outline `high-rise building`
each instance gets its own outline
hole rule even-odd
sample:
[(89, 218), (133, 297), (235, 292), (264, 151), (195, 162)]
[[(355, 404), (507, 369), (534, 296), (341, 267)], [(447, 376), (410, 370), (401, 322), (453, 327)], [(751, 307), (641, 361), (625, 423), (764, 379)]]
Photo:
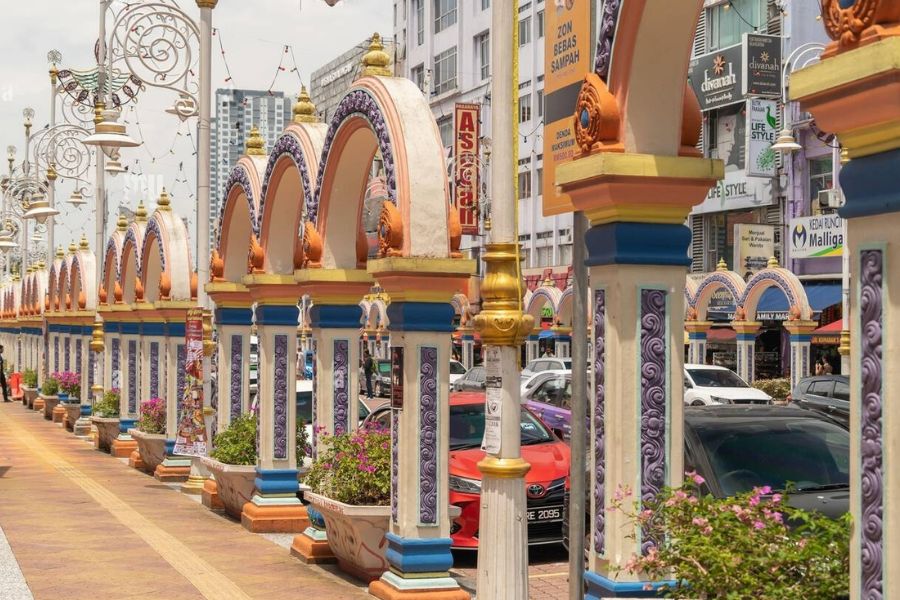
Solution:
[(211, 123), (211, 205), (209, 227), (211, 245), (215, 242), (221, 208), (224, 200), (222, 189), (237, 161), (244, 153), (246, 140), (253, 126), (257, 126), (266, 143), (266, 149), (270, 150), (287, 124), (291, 121), (292, 99), (281, 92), (234, 89), (217, 89), (215, 96), (215, 117)]

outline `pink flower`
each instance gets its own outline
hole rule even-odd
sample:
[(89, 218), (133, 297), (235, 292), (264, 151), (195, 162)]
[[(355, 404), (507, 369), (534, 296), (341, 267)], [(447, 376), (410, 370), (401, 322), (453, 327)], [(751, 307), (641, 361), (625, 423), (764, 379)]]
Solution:
[(700, 527), (704, 527), (708, 525), (708, 519), (699, 517), (695, 517), (691, 520), (693, 524)]
[(773, 494), (771, 498), (771, 502), (775, 503), (779, 503), (782, 499), (782, 495), (777, 493)]
[(705, 483), (705, 479), (695, 471), (686, 472), (686, 476), (690, 479), (697, 485), (701, 485)]
[(765, 524), (761, 521), (757, 520), (758, 521), (754, 521), (753, 525), (754, 529), (760, 530), (765, 528)]
[(706, 526), (702, 531), (702, 532), (704, 535), (708, 535), (712, 533), (713, 530), (711, 526)]
[(760, 502), (760, 497), (757, 495), (753, 495), (749, 500), (749, 504), (752, 506), (757, 506)]

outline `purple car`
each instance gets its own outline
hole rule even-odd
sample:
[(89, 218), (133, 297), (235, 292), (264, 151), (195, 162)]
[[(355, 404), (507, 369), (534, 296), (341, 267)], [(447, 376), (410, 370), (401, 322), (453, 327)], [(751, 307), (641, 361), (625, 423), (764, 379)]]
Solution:
[(567, 373), (557, 375), (548, 379), (529, 390), (521, 397), (527, 408), (535, 414), (552, 430), (561, 438), (568, 440), (571, 433), (571, 400), (572, 396), (571, 375)]

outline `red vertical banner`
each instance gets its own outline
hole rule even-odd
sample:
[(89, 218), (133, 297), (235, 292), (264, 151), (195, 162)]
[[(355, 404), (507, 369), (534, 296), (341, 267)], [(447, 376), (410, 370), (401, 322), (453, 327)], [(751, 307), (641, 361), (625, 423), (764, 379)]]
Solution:
[(455, 106), (454, 135), (454, 146), (455, 168), (453, 177), (455, 204), (458, 211), (463, 235), (479, 235), (479, 210), (478, 206), (480, 193), (479, 155), (480, 149), (480, 104), (458, 103)]
[(185, 325), (185, 389), (177, 391), (182, 394), (181, 409), (178, 416), (178, 425), (174, 450), (174, 454), (203, 456), (207, 455), (208, 449), (207, 433), (203, 411), (203, 311), (199, 308), (188, 309)]

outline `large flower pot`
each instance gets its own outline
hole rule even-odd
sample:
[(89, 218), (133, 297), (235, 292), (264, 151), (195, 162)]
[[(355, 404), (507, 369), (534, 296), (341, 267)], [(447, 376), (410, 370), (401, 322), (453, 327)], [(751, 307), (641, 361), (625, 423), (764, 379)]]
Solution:
[(225, 512), (234, 518), (240, 520), (244, 504), (251, 500), (255, 487), (256, 465), (231, 465), (223, 463), (208, 457), (202, 457), (201, 461), (210, 471), (216, 482), (218, 496), (224, 507)]
[(70, 431), (73, 431), (75, 422), (81, 417), (81, 405), (79, 404), (68, 403), (63, 405), (65, 411), (65, 415), (63, 423), (65, 428)]
[(34, 402), (38, 395), (38, 388), (31, 388), (23, 386), (24, 398), (23, 402), (29, 407), (27, 408), (33, 408)]
[(43, 415), (45, 419), (50, 420), (52, 419), (53, 410), (58, 405), (59, 399), (57, 395), (49, 396), (40, 393), (40, 396), (43, 401)]
[(390, 567), (386, 558), (387, 543), (384, 536), (389, 529), (391, 511), (390, 506), (362, 506), (345, 504), (308, 491), (303, 495), (321, 514), (325, 521), (329, 545), (342, 570), (366, 582), (370, 582), (379, 578)]
[(92, 416), (91, 421), (95, 426), (97, 430), (97, 448), (106, 452), (110, 452), (112, 443), (119, 435), (119, 417), (108, 418)]
[(163, 434), (154, 434), (146, 433), (136, 428), (132, 428), (127, 431), (137, 442), (139, 454), (144, 465), (144, 469), (152, 475), (155, 471), (157, 466), (161, 464), (165, 458), (165, 448), (166, 436)]

